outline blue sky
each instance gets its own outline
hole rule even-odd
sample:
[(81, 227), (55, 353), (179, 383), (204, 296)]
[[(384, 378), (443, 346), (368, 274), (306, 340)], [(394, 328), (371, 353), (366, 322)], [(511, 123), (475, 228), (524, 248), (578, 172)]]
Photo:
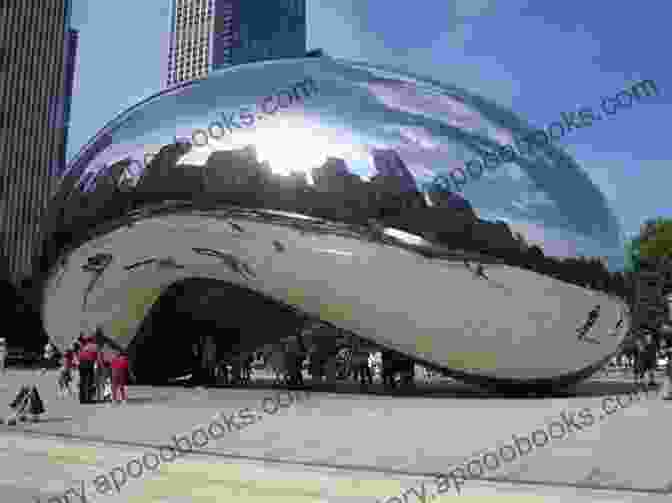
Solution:
[[(653, 79), (662, 93), (591, 127), (572, 132), (559, 142), (579, 163), (606, 196), (628, 234), (636, 232), (644, 218), (659, 216), (672, 217), (672, 165), (667, 143), (670, 132), (665, 118), (672, 113), (672, 71), (667, 63), (666, 39), (672, 4), (661, 0), (652, 0), (638, 5), (570, 0), (555, 2), (536, 0), (418, 0), (411, 2), (380, 0), (307, 0), (308, 48), (323, 48), (330, 56), (398, 67), (473, 91), (494, 100), (539, 128), (560, 119), (560, 114), (585, 106), (597, 108), (602, 97), (614, 95), (638, 80)], [(74, 0), (73, 27), (81, 31), (75, 83), (68, 157), (72, 157), (108, 120), (142, 99), (162, 89), (166, 66), (170, 0), (115, 0)]]

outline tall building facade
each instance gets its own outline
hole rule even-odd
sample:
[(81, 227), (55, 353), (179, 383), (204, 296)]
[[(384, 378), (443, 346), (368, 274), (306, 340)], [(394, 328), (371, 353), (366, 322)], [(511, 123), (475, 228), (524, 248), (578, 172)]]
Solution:
[(0, 260), (5, 262), (12, 282), (30, 271), (32, 254), (39, 235), (39, 223), (51, 193), (56, 187), (57, 177), (65, 167), (66, 138), (77, 40), (77, 33), (69, 29), (71, 10), (71, 0), (45, 0), (41, 2), (0, 2)]
[(166, 86), (171, 87), (183, 82), (204, 77), (211, 71), (230, 66), (264, 60), (284, 58), (303, 57), (306, 53), (306, 0), (172, 0), (171, 31)]

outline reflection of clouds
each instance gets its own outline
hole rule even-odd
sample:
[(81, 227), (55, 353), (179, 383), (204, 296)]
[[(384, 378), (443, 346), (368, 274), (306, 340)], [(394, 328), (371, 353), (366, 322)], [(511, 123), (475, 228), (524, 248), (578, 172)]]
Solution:
[(571, 257), (576, 256), (576, 248), (571, 239), (568, 232), (561, 229), (545, 227), (535, 223), (518, 220), (509, 224), (513, 233), (518, 232), (522, 234), (529, 245), (537, 245), (541, 247), (546, 256), (567, 257)]
[(532, 192), (522, 192), (520, 195), (520, 202), (526, 207), (533, 206), (549, 206), (556, 207), (555, 202), (549, 199), (545, 193), (540, 191), (536, 191)]
[[(325, 86), (330, 79), (336, 82), (336, 94), (322, 96), (326, 101), (305, 102), (297, 109), (256, 121), (253, 127), (237, 129), (217, 141), (210, 137), (208, 147), (197, 147), (179, 158), (178, 165), (203, 165), (213, 152), (238, 149), (251, 145), (255, 147), (260, 161), (267, 160), (275, 174), (315, 169), (329, 157), (343, 158), (351, 172), (365, 179), (377, 172), (370, 156), (371, 148), (394, 149), (423, 188), (439, 174), (447, 175), (453, 169), (467, 170), (464, 163), (479, 157), (473, 150), (491, 150), (490, 144), (516, 146), (509, 128), (518, 123), (505, 112), (484, 100), (472, 99), (469, 92), (364, 66), (360, 68), (377, 78), (359, 83), (330, 63), (323, 73)], [(544, 228), (548, 221), (558, 229), (572, 225), (598, 237), (607, 217), (591, 192), (579, 207), (573, 196), (576, 189), (570, 176), (560, 180), (550, 171), (560, 163), (542, 151), (536, 151), (531, 155), (522, 155), (528, 162), (500, 164), (496, 170), (486, 169), (479, 184), (469, 173), (465, 191), (478, 216), (486, 210), (537, 223), (539, 240), (544, 243)], [(207, 103), (216, 104), (217, 113), (224, 112), (227, 116), (238, 109), (230, 104), (247, 94), (250, 89), (242, 88), (239, 97), (234, 87), (199, 84), (190, 88), (189, 93), (177, 89), (153, 100), (150, 108), (144, 105), (115, 124), (111, 135), (118, 144), (109, 146), (86, 166), (86, 174), (119, 160), (131, 158), (140, 162), (131, 166), (128, 178), (139, 177), (146, 153), (155, 153), (178, 137), (190, 142), (194, 128), (206, 129), (218, 116), (212, 108), (206, 110)], [(264, 70), (270, 86), (275, 77), (289, 68), (304, 71), (304, 63), (286, 66), (275, 63)], [(235, 74), (247, 72), (242, 69), (220, 75), (222, 82), (237, 82)], [(468, 7), (479, 13), (488, 0), (472, 0), (480, 6)], [(461, 140), (452, 128), (464, 131), (468, 141)], [(556, 244), (553, 249), (566, 252), (567, 246)], [(88, 186), (95, 186), (95, 178), (88, 177)], [(322, 74), (321, 62), (316, 61), (315, 65)], [(581, 185), (585, 181), (574, 176), (576, 183)], [(454, 183), (448, 177), (449, 188), (454, 190)], [(441, 128), (439, 122), (453, 127)], [(569, 238), (567, 233), (556, 241)], [(572, 165), (568, 175), (576, 171)], [(549, 193), (539, 192), (541, 186)]]
[(507, 166), (501, 166), (495, 173), (499, 172), (515, 181), (519, 181), (524, 178), (528, 178), (524, 171), (517, 165), (510, 162)]
[(440, 138), (433, 135), (424, 127), (417, 127), (394, 125), (387, 124), (380, 129), (395, 136), (395, 144), (379, 144), (376, 148), (393, 148), (400, 156), (406, 165), (417, 178), (429, 182), (440, 172), (445, 174), (454, 169), (464, 169), (464, 162), (460, 159), (463, 149), (460, 145), (442, 142)]
[(440, 94), (434, 95), (427, 93), (419, 94), (419, 89), (407, 83), (394, 80), (382, 79), (369, 81), (366, 88), (385, 105), (408, 113), (425, 115), (429, 117), (439, 116), (450, 125), (457, 128), (473, 131), (481, 127), (483, 118), (480, 113), (467, 107), (459, 98)]
[(416, 176), (421, 179), (431, 179), (436, 175), (435, 171), (427, 167), (423, 164), (418, 164), (410, 162), (407, 165), (408, 169)]
[(513, 135), (510, 131), (492, 126), (493, 130), (492, 137), (499, 145), (504, 146), (509, 145), (513, 147), (514, 143), (515, 144)]
[(397, 133), (408, 147), (415, 146), (420, 149), (427, 150), (440, 150), (443, 146), (441, 142), (435, 137), (424, 127), (418, 127), (394, 125), (383, 125), (383, 130)]
[(538, 191), (522, 191), (517, 199), (511, 202), (511, 206), (522, 212), (527, 213), (531, 216), (535, 215), (535, 210), (542, 206), (549, 206), (555, 208), (557, 207), (555, 202), (549, 199), (545, 193)]

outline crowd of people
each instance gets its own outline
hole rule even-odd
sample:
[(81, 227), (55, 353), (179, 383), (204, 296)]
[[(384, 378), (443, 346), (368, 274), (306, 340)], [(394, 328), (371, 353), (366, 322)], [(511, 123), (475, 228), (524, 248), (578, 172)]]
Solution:
[[(309, 372), (313, 383), (352, 379), (364, 386), (373, 384), (375, 375), (387, 389), (414, 385), (416, 366), (414, 361), (395, 351), (372, 346), (353, 335), (337, 337), (315, 337), (315, 327), (275, 344), (266, 345), (258, 351), (233, 354), (217, 362), (215, 340), (205, 342), (200, 349), (195, 345), (194, 350), (207, 377), (201, 384), (245, 385), (251, 382), (254, 374), (253, 369), (265, 369), (273, 375), (275, 384), (304, 387), (304, 371)], [(58, 393), (61, 398), (74, 395), (75, 376), (80, 377), (77, 381), (79, 402), (83, 404), (106, 402), (117, 404), (127, 404), (127, 385), (132, 374), (127, 353), (103, 335), (99, 327), (92, 335), (81, 334), (61, 356), (52, 344), (45, 346), (42, 375), (49, 369), (49, 362), (59, 358), (61, 367), (58, 377)], [(648, 379), (648, 386), (658, 386), (655, 380), (660, 356), (668, 359), (663, 394), (665, 400), (672, 400), (672, 340), (663, 345), (652, 332), (645, 332), (630, 340), (613, 362), (626, 371), (631, 368), (635, 384), (642, 385)], [(0, 339), (0, 371), (4, 373), (7, 348), (4, 339)], [(426, 380), (436, 377), (436, 373), (424, 368)]]
[(624, 347), (622, 351), (616, 358), (616, 363), (625, 370), (632, 370), (634, 382), (638, 385), (647, 384), (651, 387), (656, 387), (655, 373), (658, 368), (659, 359), (666, 359), (666, 369), (663, 395), (665, 400), (672, 400), (672, 341), (656, 337), (652, 331), (646, 331), (632, 338)]
[[(81, 334), (61, 356), (61, 367), (58, 378), (58, 393), (61, 398), (74, 395), (73, 385), (76, 372), (78, 376), (78, 396), (80, 404), (89, 404), (99, 402), (109, 402), (113, 404), (127, 404), (127, 387), (131, 373), (128, 355), (124, 350), (113, 346), (104, 336), (99, 327), (93, 335)], [(53, 360), (55, 353), (55, 348), (50, 343), (45, 348), (45, 361)]]
[[(356, 337), (352, 337), (347, 342), (339, 341), (337, 337), (325, 337), (315, 340), (309, 330), (300, 335), (289, 337), (281, 342), (267, 345), (257, 351), (231, 354), (215, 363), (213, 369), (204, 373), (209, 376), (208, 383), (232, 385), (246, 385), (253, 379), (254, 369), (264, 370), (272, 375), (274, 384), (280, 384), (300, 387), (304, 386), (304, 372), (309, 374), (313, 383), (327, 382), (333, 383), (339, 380), (356, 380), (362, 385), (373, 385), (375, 376), (380, 376), (380, 381), (388, 388), (414, 384), (415, 363), (397, 352), (369, 346)], [(202, 358), (203, 362), (212, 362), (214, 358)]]

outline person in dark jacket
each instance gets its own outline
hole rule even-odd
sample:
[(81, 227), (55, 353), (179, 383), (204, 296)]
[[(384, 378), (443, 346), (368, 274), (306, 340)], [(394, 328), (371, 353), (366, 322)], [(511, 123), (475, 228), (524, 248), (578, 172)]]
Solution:
[(390, 350), (384, 349), (381, 353), (383, 386), (387, 389), (394, 389), (396, 384), (395, 379), (395, 353)]
[(94, 376), (94, 370), (96, 362), (98, 358), (98, 347), (95, 341), (95, 337), (86, 337), (78, 355), (80, 376), (79, 389), (79, 401), (83, 404), (93, 403), (93, 390), (95, 385)]
[(646, 334), (644, 346), (644, 357), (643, 368), (646, 373), (648, 373), (649, 381), (648, 385), (652, 387), (657, 386), (655, 379), (655, 371), (657, 367), (658, 353), (658, 346), (652, 333), (650, 332)]

